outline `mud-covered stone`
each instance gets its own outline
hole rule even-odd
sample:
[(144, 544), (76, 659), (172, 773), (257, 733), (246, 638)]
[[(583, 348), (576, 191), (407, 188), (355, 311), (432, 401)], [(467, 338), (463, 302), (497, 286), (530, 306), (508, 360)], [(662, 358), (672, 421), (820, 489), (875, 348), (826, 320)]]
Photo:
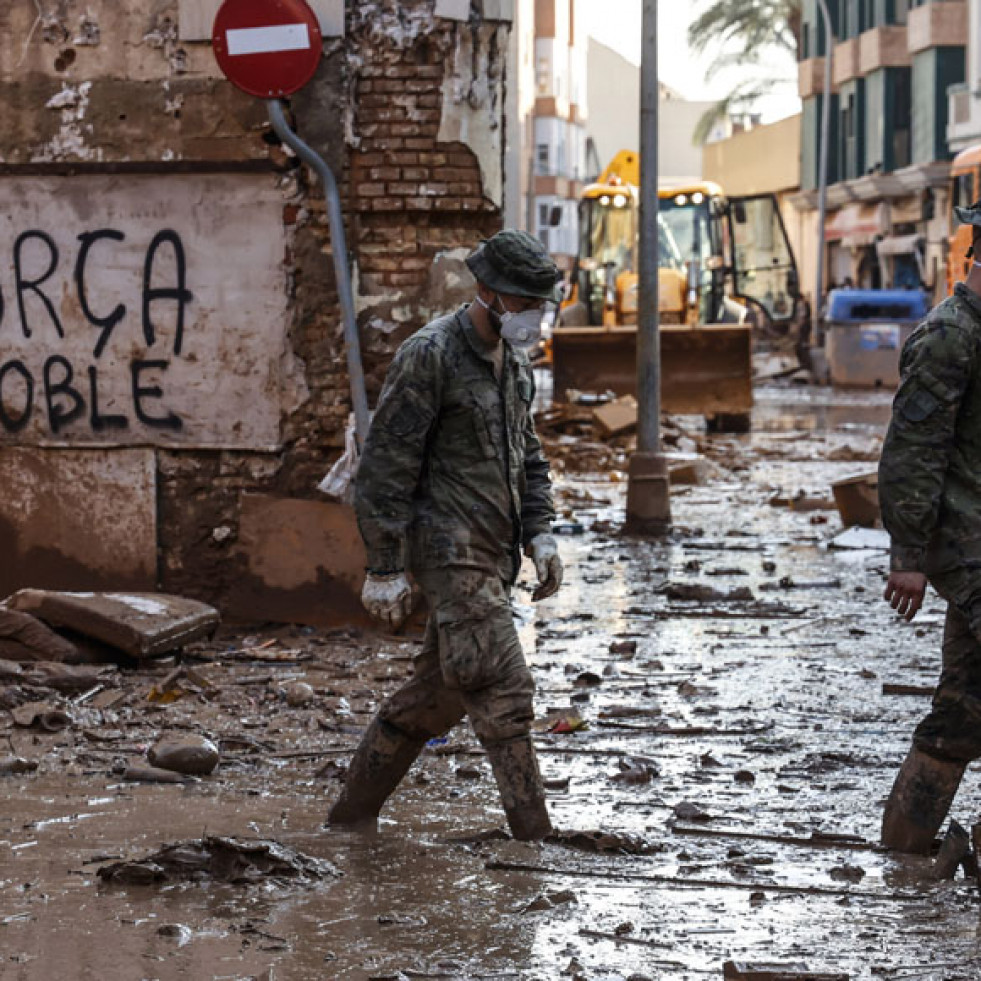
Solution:
[(211, 740), (201, 736), (190, 735), (179, 737), (164, 737), (148, 751), (148, 760), (154, 767), (190, 775), (207, 775), (212, 773), (218, 765), (221, 757), (220, 750)]
[(316, 693), (312, 686), (304, 682), (294, 682), (285, 686), (283, 690), (283, 696), (287, 704), (291, 707), (303, 707), (312, 703), (316, 697)]

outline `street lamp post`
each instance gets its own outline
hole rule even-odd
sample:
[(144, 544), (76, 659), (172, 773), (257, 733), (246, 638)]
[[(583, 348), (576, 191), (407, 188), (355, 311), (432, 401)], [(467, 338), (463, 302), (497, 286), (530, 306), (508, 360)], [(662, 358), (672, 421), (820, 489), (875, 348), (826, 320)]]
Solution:
[(638, 432), (637, 449), (629, 463), (625, 531), (638, 534), (662, 534), (670, 525), (669, 481), (666, 460), (660, 449), (660, 368), (658, 281), (659, 254), (658, 215), (658, 124), (659, 92), (657, 62), (657, 0), (643, 0), (641, 82), (640, 153), (641, 172), (640, 177), (639, 286), (637, 328), (637, 372)]
[(817, 0), (823, 20), (825, 32), (824, 79), (822, 99), (821, 134), (818, 161), (818, 217), (815, 298), (812, 313), (812, 343), (816, 343), (819, 336), (822, 298), (824, 293), (825, 255), (825, 228), (829, 142), (832, 60), (832, 53), (834, 38), (830, 15), (826, 0)]

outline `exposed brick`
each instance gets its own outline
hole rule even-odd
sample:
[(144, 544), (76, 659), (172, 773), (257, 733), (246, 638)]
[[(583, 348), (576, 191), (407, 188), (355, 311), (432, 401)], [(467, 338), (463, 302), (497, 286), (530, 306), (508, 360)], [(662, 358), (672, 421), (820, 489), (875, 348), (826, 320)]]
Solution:
[[(429, 65), (411, 65), (401, 64), (387, 67), (384, 71), (384, 76), (388, 78), (423, 79), (442, 79), (444, 74), (443, 64)], [(437, 56), (442, 60), (442, 55), (437, 52)]]
[(408, 150), (431, 151), (435, 148), (436, 142), (434, 138), (409, 138), (404, 141), (404, 145)]
[(423, 192), (417, 183), (405, 182), (389, 182), (387, 185), (387, 193), (391, 195), (408, 196), (421, 195)]
[(481, 187), (477, 183), (469, 182), (454, 182), (447, 185), (448, 194), (463, 196), (472, 196), (480, 193)]
[(406, 167), (401, 170), (401, 178), (407, 181), (421, 181), (429, 179), (432, 175), (432, 171), (428, 168), (416, 167)]
[(356, 193), (362, 197), (383, 197), (386, 193), (386, 187), (384, 183), (361, 183), (356, 186)]
[(431, 211), (433, 208), (433, 199), (424, 197), (410, 197), (405, 199), (406, 207), (411, 210)]
[(417, 96), (417, 104), (422, 108), (440, 109), (442, 102), (442, 96), (437, 93), (424, 92)]
[(441, 119), (441, 114), (438, 109), (426, 108), (416, 108), (411, 111), (410, 118), (415, 122), (438, 126)]
[(392, 197), (385, 197), (383, 198), (375, 198), (370, 201), (371, 210), (376, 211), (403, 211), (405, 206), (402, 198)]
[(434, 176), (438, 179), (449, 182), (458, 181), (471, 181), (479, 177), (480, 173), (479, 167), (474, 166), (472, 167), (441, 167), (437, 169)]
[(418, 124), (412, 123), (395, 123), (390, 126), (389, 131), (393, 136), (402, 137), (419, 137), (427, 135), (424, 127)]
[(400, 138), (389, 137), (385, 138), (368, 138), (362, 140), (362, 148), (368, 151), (395, 151), (403, 149), (406, 145), (404, 140)]
[(386, 181), (399, 180), (402, 175), (399, 167), (374, 167), (369, 170), (369, 176), (372, 181)]
[(387, 282), (394, 286), (408, 286), (419, 285), (425, 281), (425, 277), (417, 274), (405, 273), (391, 273), (386, 276)]
[(423, 165), (435, 167), (446, 166), (449, 162), (448, 156), (444, 153), (424, 152), (418, 155), (418, 162)]

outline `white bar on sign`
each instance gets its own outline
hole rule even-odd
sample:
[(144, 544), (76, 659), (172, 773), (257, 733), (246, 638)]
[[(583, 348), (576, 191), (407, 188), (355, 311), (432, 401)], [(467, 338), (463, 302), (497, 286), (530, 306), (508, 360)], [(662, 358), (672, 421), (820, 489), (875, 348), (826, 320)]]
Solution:
[(296, 23), (246, 29), (230, 29), (226, 31), (226, 37), (228, 52), (231, 56), (310, 49), (309, 27), (304, 23)]

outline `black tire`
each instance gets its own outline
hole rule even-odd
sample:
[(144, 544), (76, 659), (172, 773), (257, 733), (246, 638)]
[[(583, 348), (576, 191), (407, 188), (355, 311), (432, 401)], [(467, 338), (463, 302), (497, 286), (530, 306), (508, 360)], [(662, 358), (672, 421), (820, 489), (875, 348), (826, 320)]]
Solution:
[(706, 429), (708, 433), (720, 433), (743, 434), (748, 433), (752, 430), (751, 419), (751, 413), (720, 413), (710, 416), (706, 416)]

